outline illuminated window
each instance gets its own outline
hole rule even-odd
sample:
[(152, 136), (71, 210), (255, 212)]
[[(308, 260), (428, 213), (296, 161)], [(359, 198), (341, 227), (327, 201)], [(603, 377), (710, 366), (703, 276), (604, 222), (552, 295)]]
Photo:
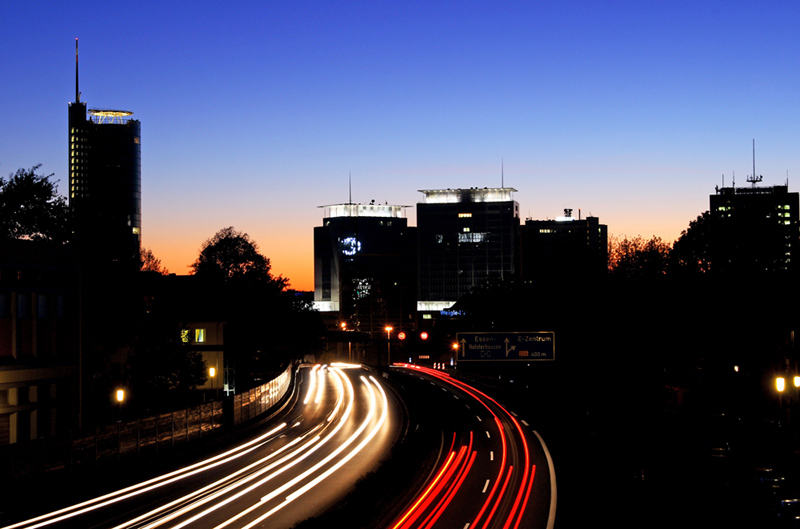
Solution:
[(472, 217), (472, 213), (459, 213), (458, 216), (460, 218), (470, 218)]
[(180, 334), (182, 343), (188, 343), (189, 341), (189, 330), (187, 329), (181, 329)]
[(132, 230), (133, 234), (140, 234), (140, 228), (138, 227), (133, 227)]
[(204, 343), (206, 338), (205, 332), (205, 328), (197, 328), (199, 329), (195, 329), (195, 340), (193, 340), (197, 343)]

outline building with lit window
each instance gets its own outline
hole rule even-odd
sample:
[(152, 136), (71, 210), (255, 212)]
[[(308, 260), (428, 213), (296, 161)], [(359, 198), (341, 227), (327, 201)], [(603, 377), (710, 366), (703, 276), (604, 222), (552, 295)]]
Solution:
[(408, 227), (404, 211), (407, 206), (345, 203), (323, 206), (323, 225), (314, 228), (314, 247), (315, 279), (314, 306), (324, 313), (336, 313), (336, 325), (345, 324), (345, 329), (376, 335), (381, 333), (387, 324), (395, 326), (410, 324), (414, 319), (415, 291), (415, 229)]
[(0, 446), (64, 434), (78, 427), (79, 349), (79, 275), (77, 262), (69, 246), (27, 240), (0, 240)]
[(608, 242), (607, 226), (600, 223), (598, 218), (593, 216), (581, 218), (580, 211), (577, 218), (572, 216), (572, 209), (566, 209), (563, 216), (548, 220), (538, 220), (528, 219), (520, 229), (520, 245), (521, 251), (520, 276), (524, 281), (533, 283), (551, 280), (555, 278), (570, 279), (588, 279), (597, 278), (607, 272), (607, 246)]
[(125, 266), (129, 264), (138, 267), (141, 242), (141, 204), (140, 121), (130, 118), (132, 111), (87, 109), (87, 104), (81, 101), (78, 83), (77, 40), (76, 42), (76, 91), (75, 102), (69, 104), (69, 204), (73, 219), (73, 240), (79, 247), (83, 256), (103, 262), (115, 262)]
[(716, 188), (716, 192), (709, 197), (710, 207), (709, 211), (714, 235), (711, 241), (712, 269), (718, 273), (754, 274), (795, 271), (799, 230), (798, 215), (798, 193), (788, 191), (788, 186), (756, 187), (757, 180), (751, 178), (752, 186), (742, 188), (728, 187)]
[(515, 189), (502, 187), (498, 188), (484, 188), (421, 190), (425, 197), (423, 202), (417, 204), (417, 219), (419, 266), (418, 271), (419, 291), (417, 307), (419, 311), (433, 311), (447, 309), (474, 287), (495, 279), (510, 279), (517, 273), (518, 261), (519, 204), (511, 196)]

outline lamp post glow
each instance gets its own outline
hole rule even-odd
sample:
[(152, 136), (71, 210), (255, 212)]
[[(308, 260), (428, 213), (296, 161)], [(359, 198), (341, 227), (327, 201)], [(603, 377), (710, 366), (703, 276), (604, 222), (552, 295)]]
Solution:
[(118, 410), (119, 420), (121, 421), (121, 413), (122, 404), (125, 398), (125, 390), (120, 388), (115, 391), (115, 398), (118, 403)]
[(779, 399), (779, 412), (778, 425), (780, 428), (782, 421), (783, 417), (783, 413), (782, 396), (785, 390), (786, 386), (786, 382), (784, 377), (776, 377), (775, 382), (775, 386), (778, 393)]
[(393, 327), (389, 326), (385, 326), (385, 330), (387, 333), (387, 367), (391, 365), (391, 359), (390, 361), (391, 352), (390, 350), (391, 344), (390, 340)]
[[(352, 349), (351, 345), (352, 343), (350, 339), (348, 339), (348, 361), (352, 363), (353, 359), (352, 358)], [(340, 326), (341, 326), (342, 331), (345, 332), (348, 330), (346, 324), (346, 322), (341, 322)]]

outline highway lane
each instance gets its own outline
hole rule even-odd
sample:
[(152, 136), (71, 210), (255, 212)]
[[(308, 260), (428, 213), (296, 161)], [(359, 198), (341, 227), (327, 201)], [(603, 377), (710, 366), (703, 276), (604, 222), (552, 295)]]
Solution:
[(48, 527), (99, 527), (119, 529), (190, 528), (214, 528), (289, 527), (324, 510), (344, 496), (360, 477), (373, 469), (389, 451), (398, 434), (397, 405), (388, 395), (382, 382), (359, 366), (332, 365), (301, 369), (301, 382), (288, 407), (256, 436), (224, 452), (138, 484), (41, 516), (9, 525), (6, 529)]
[(395, 529), (437, 528), (479, 529), (553, 528), (555, 518), (556, 494), (554, 470), (544, 441), (528, 424), (487, 395), (441, 371), (405, 364), (396, 364), (392, 369), (403, 376), (404, 395), (415, 394), (416, 400), (436, 410), (433, 416), (441, 427), (441, 446), (437, 463), (416, 496), (389, 527)]

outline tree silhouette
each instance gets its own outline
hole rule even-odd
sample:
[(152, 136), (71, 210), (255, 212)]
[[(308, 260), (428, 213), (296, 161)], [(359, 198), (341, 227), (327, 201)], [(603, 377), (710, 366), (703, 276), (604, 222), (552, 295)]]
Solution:
[(237, 230), (231, 226), (220, 230), (212, 237), (203, 243), (198, 258), (192, 265), (192, 273), (203, 278), (220, 281), (237, 280), (246, 280), (250, 282), (264, 282), (273, 283), (281, 289), (285, 288), (289, 282), (281, 276), (275, 278), (270, 274), (271, 267), (270, 260), (258, 252), (258, 245), (251, 240), (248, 234)]
[(68, 239), (68, 208), (65, 198), (57, 194), (57, 181), (50, 180), (53, 175), (42, 176), (35, 172), (42, 166), (38, 164), (28, 169), (18, 169), (15, 174), (9, 175), (8, 179), (0, 178), (0, 238), (11, 239), (49, 240), (62, 243)]
[(150, 248), (142, 248), (140, 251), (141, 271), (146, 272), (154, 272), (163, 275), (168, 275), (169, 271), (164, 267), (162, 265), (161, 260), (156, 257)]
[(632, 279), (636, 278), (643, 279), (651, 279), (667, 275), (671, 246), (659, 237), (654, 236), (647, 241), (640, 235), (631, 238), (624, 236), (609, 236), (609, 271), (612, 276)]

